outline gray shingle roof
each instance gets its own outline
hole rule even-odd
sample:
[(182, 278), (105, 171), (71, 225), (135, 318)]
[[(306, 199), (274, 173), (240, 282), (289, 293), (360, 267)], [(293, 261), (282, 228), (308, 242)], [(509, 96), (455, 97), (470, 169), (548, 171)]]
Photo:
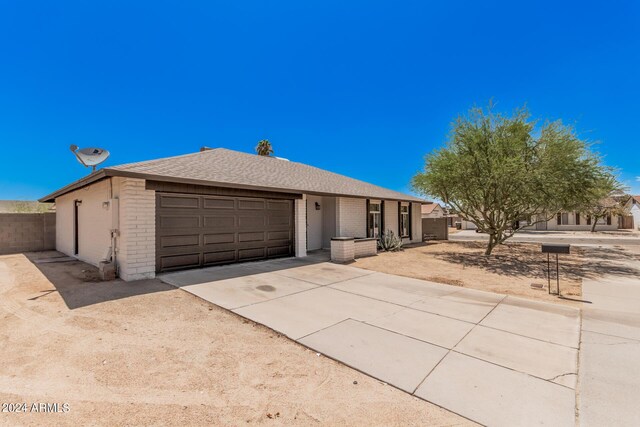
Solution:
[[(100, 172), (105, 176), (138, 176), (144, 179), (183, 182), (205, 185), (221, 185), (229, 187), (237, 186), (274, 191), (348, 196), (424, 202), (418, 198), (304, 164), (271, 157), (265, 157), (221, 148), (217, 148), (196, 153), (105, 168), (85, 178), (83, 185), (87, 184), (87, 178)], [(79, 187), (72, 184), (40, 200), (49, 200)]]

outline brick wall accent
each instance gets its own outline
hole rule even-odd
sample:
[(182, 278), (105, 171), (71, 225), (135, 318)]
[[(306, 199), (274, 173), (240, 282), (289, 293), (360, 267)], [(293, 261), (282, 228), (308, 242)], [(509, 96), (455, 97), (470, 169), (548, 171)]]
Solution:
[(336, 234), (340, 237), (366, 237), (366, 199), (350, 198), (340, 197), (336, 199)]
[(355, 257), (355, 247), (353, 238), (342, 238), (338, 237), (331, 240), (331, 261), (338, 263), (345, 263), (353, 261)]
[(33, 251), (55, 250), (55, 229), (56, 217), (55, 213), (24, 213), (20, 214), (8, 213), (0, 213), (0, 254), (8, 254)]
[(307, 255), (307, 229), (306, 210), (307, 198), (304, 194), (302, 199), (295, 199), (294, 220), (295, 224), (294, 229), (295, 240), (294, 244), (295, 254), (296, 257), (303, 257)]
[(372, 256), (377, 254), (377, 239), (359, 239), (354, 241), (354, 254), (355, 258), (359, 258), (363, 257)]
[(155, 212), (156, 204), (155, 191), (145, 189), (145, 181), (141, 179), (126, 178), (121, 181), (119, 199), (119, 227), (120, 233), (117, 246), (118, 250), (117, 255), (120, 277), (126, 281), (137, 280), (155, 277)]

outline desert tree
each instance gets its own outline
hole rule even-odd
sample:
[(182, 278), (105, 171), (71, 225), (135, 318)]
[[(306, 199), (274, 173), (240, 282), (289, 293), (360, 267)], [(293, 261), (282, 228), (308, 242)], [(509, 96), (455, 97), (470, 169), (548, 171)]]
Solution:
[(591, 221), (591, 232), (595, 232), (599, 220), (604, 218), (627, 214), (624, 203), (627, 198), (625, 192), (626, 188), (612, 175), (608, 175), (602, 177), (597, 184), (592, 190), (591, 203), (584, 206), (580, 212), (590, 217)]
[(487, 108), (474, 107), (465, 115), (459, 117), (454, 121), (446, 146), (426, 155), (424, 171), (415, 175), (412, 181), (413, 188), (423, 195), (439, 199), (452, 208), (463, 218), (476, 224), (479, 231), (490, 235), (485, 254), (489, 256), (495, 246), (502, 243), (518, 231), (517, 222), (524, 220), (530, 225), (549, 220), (561, 210), (573, 211), (594, 202), (595, 187), (606, 177), (612, 176), (611, 170), (601, 164), (601, 160), (588, 143), (578, 138), (574, 130), (558, 121), (538, 125), (525, 108), (516, 109), (510, 116), (494, 112), (493, 105)]
[(274, 151), (271, 144), (268, 139), (264, 139), (259, 141), (255, 149), (257, 154), (263, 156), (271, 156), (274, 152)]

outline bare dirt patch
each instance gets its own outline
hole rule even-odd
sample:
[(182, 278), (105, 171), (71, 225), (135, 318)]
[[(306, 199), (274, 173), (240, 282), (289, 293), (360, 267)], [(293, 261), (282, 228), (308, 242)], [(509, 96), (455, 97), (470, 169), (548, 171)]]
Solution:
[[(270, 330), (155, 280), (132, 282), (87, 282), (95, 272), (94, 268), (79, 262), (35, 264), (23, 255), (0, 256), (0, 402), (26, 402), (69, 403), (69, 413), (0, 413), (0, 425), (232, 425), (248, 424), (291, 425), (327, 424), (332, 425), (471, 425), (465, 419), (407, 394), (315, 353)], [(31, 259), (61, 254), (30, 254)]]
[[(478, 242), (432, 242), (407, 248), (403, 251), (380, 253), (375, 257), (358, 259), (353, 266), (382, 272), (464, 287), (577, 306), (578, 302), (562, 299), (548, 295), (547, 278), (547, 256), (541, 253), (539, 244), (510, 243), (496, 247), (491, 257), (484, 256), (485, 244)], [(630, 249), (619, 247), (573, 247), (571, 255), (560, 255), (560, 284), (561, 294), (569, 298), (579, 299), (581, 295), (581, 279), (601, 277), (606, 274), (637, 275), (640, 271), (623, 263), (640, 261), (640, 257)], [(555, 291), (555, 258), (552, 254), (552, 290)]]

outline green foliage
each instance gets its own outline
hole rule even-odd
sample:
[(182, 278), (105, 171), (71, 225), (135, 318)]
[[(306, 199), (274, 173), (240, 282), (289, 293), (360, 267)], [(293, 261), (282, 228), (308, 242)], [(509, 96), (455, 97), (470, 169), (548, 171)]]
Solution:
[(265, 140), (260, 140), (255, 148), (258, 155), (264, 156), (268, 156), (273, 155), (274, 151), (269, 140), (263, 139)]
[(454, 123), (446, 146), (427, 155), (425, 159), (425, 171), (414, 176), (412, 183), (415, 190), (424, 195), (440, 199), (466, 219), (475, 223), (480, 231), (489, 234), (488, 256), (496, 245), (502, 243), (516, 232), (512, 227), (516, 221), (532, 218), (537, 222), (549, 220), (559, 211), (575, 211), (596, 201), (595, 190), (602, 180), (613, 178), (612, 170), (601, 165), (600, 157), (592, 151), (588, 143), (578, 138), (572, 128), (564, 125), (559, 121), (546, 123), (539, 128), (525, 108), (518, 109), (510, 116), (495, 113), (490, 105), (487, 109), (472, 108), (466, 116), (458, 117)]
[(380, 234), (378, 241), (378, 247), (380, 250), (392, 252), (398, 251), (402, 250), (402, 239), (395, 235), (392, 230), (388, 230)]
[(593, 202), (583, 207), (580, 211), (585, 214), (590, 216), (592, 225), (591, 232), (595, 232), (599, 220), (608, 216), (627, 215), (624, 202), (627, 198), (624, 193), (626, 189), (612, 176), (604, 176), (597, 181), (597, 185), (591, 189)]
[(43, 203), (24, 201), (15, 201), (11, 206), (10, 211), (16, 213), (45, 213), (49, 211), (51, 204), (47, 203)]

